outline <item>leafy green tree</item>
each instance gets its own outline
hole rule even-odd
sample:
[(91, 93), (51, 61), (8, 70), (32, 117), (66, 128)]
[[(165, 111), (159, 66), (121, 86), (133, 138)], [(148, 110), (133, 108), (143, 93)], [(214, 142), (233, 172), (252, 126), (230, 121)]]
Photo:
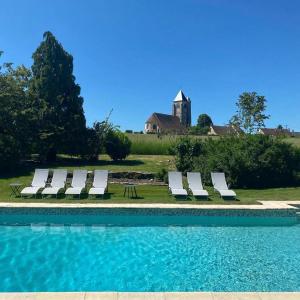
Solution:
[(34, 128), (34, 112), (31, 99), (28, 90), (28, 86), (31, 75), (30, 71), (23, 66), (13, 68), (12, 63), (4, 63), (0, 68), (0, 165), (1, 171), (12, 168), (16, 165), (31, 152), (31, 145), (33, 141), (32, 129)]
[(206, 135), (208, 132), (210, 127), (213, 123), (210, 117), (206, 114), (202, 114), (198, 117), (196, 126), (191, 126), (189, 129), (189, 134), (196, 135)]
[(119, 127), (112, 124), (109, 120), (112, 111), (111, 111), (106, 119), (100, 122), (95, 122), (93, 125), (93, 127), (95, 131), (99, 141), (99, 151), (101, 152), (105, 151), (105, 145), (109, 134), (114, 131), (118, 130)]
[(237, 111), (235, 115), (230, 119), (230, 124), (240, 128), (245, 132), (250, 134), (255, 133), (261, 128), (265, 127), (265, 120), (270, 117), (264, 113), (266, 109), (266, 100), (264, 96), (260, 96), (255, 92), (245, 92), (240, 95), (238, 100), (236, 104), (237, 106)]
[(200, 128), (205, 128), (209, 127), (213, 124), (212, 120), (209, 115), (205, 114), (201, 114), (201, 116), (200, 114), (197, 120), (197, 126)]
[(200, 114), (197, 121), (197, 126), (199, 134), (200, 134), (204, 135), (208, 133), (210, 126), (213, 125), (212, 119), (206, 114)]
[(120, 160), (124, 159), (130, 154), (131, 146), (131, 142), (127, 136), (125, 134), (118, 130), (113, 130), (109, 131), (106, 137), (105, 145), (106, 153), (114, 160)]
[(79, 85), (75, 83), (75, 78), (73, 74), (73, 57), (63, 49), (62, 45), (58, 42), (51, 32), (45, 32), (43, 36), (43, 40), (39, 46), (33, 54), (33, 61), (32, 70), (33, 76), (30, 87), (30, 92), (34, 95), (35, 101), (35, 105), (38, 109), (38, 119), (37, 134), (39, 138), (39, 142), (37, 146), (37, 150), (42, 156), (42, 158), (49, 160), (55, 160), (57, 152), (72, 154), (77, 154), (81, 153), (85, 142), (84, 140), (86, 128), (86, 123), (83, 108), (83, 99), (80, 95), (80, 89)]

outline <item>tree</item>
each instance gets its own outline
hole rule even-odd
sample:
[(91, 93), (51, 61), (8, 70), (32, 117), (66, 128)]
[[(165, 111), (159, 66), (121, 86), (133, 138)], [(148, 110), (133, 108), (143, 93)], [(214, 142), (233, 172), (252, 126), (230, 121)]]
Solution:
[(127, 136), (125, 134), (118, 130), (112, 130), (107, 134), (105, 144), (106, 153), (114, 160), (120, 160), (124, 159), (130, 154), (131, 146), (131, 142)]
[(205, 128), (210, 127), (213, 123), (211, 117), (206, 114), (203, 114), (199, 115), (199, 116), (197, 120), (197, 126), (200, 128)]
[(207, 134), (211, 125), (213, 124), (212, 119), (206, 114), (200, 114), (197, 121), (197, 126), (199, 134)]
[(255, 133), (261, 128), (265, 127), (264, 121), (270, 117), (264, 113), (266, 109), (266, 100), (264, 96), (260, 96), (255, 92), (245, 92), (240, 95), (238, 101), (236, 102), (237, 110), (235, 115), (230, 119), (230, 124), (240, 128), (247, 133)]
[(189, 127), (189, 134), (196, 135), (206, 135), (208, 132), (210, 128), (210, 127), (213, 123), (210, 117), (206, 114), (200, 114), (197, 120), (197, 124), (194, 126)]
[(35, 105), (38, 109), (38, 122), (37, 133), (39, 140), (37, 150), (41, 155), (46, 154), (45, 159), (50, 160), (54, 160), (58, 151), (69, 154), (77, 154), (81, 153), (84, 142), (86, 123), (83, 108), (83, 99), (80, 95), (80, 89), (79, 85), (75, 83), (75, 78), (73, 74), (73, 57), (63, 49), (62, 45), (58, 42), (51, 32), (45, 32), (43, 36), (43, 40), (40, 45), (33, 54), (33, 61), (32, 70), (33, 76), (30, 87), (30, 92), (34, 95), (35, 101)]
[(33, 140), (31, 132), (34, 127), (34, 112), (31, 99), (28, 90), (28, 86), (31, 75), (30, 71), (23, 66), (13, 68), (12, 63), (4, 63), (0, 68), (0, 169), (3, 171), (11, 168), (18, 164), (20, 160), (26, 157), (30, 153)]

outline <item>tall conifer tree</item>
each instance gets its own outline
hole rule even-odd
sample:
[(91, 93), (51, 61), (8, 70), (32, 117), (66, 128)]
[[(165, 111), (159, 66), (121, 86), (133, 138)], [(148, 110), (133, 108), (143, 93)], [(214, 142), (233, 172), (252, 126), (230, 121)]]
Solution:
[(45, 32), (43, 36), (43, 40), (39, 46), (33, 54), (33, 60), (32, 71), (33, 77), (30, 89), (35, 98), (35, 104), (38, 109), (38, 118), (39, 122), (37, 130), (38, 130), (39, 141), (37, 150), (40, 154), (44, 154), (47, 160), (54, 160), (57, 152), (69, 154), (80, 154), (83, 146), (86, 127), (86, 122), (83, 109), (83, 99), (80, 95), (80, 86), (75, 83), (75, 78), (73, 74), (73, 57), (63, 49), (62, 45), (59, 43), (51, 32)]

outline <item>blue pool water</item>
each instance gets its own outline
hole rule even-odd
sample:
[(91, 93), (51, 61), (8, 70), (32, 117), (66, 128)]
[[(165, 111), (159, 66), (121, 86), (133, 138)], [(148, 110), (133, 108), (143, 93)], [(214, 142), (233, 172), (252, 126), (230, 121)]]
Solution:
[(300, 291), (300, 224), (289, 226), (131, 226), (0, 226), (0, 292), (47, 291)]

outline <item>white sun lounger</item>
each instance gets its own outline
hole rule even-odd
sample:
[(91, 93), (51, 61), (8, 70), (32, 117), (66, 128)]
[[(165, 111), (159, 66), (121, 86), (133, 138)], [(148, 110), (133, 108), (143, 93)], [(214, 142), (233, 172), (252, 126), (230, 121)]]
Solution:
[(221, 197), (236, 197), (236, 193), (232, 190), (229, 190), (226, 182), (225, 175), (224, 173), (216, 172), (212, 172), (211, 175), (213, 186), (215, 190), (219, 192)]
[(171, 192), (173, 196), (183, 196), (187, 197), (188, 193), (187, 192), (183, 187), (182, 180), (182, 176), (181, 172), (168, 172), (169, 191)]
[(73, 172), (73, 176), (71, 186), (65, 192), (66, 195), (78, 195), (80, 199), (80, 196), (83, 190), (85, 189), (87, 177), (87, 170), (76, 170)]
[(49, 170), (47, 169), (36, 169), (34, 175), (32, 182), (30, 187), (25, 187), (21, 192), (21, 196), (30, 195), (37, 195), (37, 194), (40, 190), (46, 186), (46, 184), (48, 177)]
[(208, 193), (207, 190), (203, 189), (202, 181), (201, 178), (201, 174), (198, 172), (187, 172), (187, 179), (190, 191), (192, 192), (193, 196), (198, 197), (208, 197)]
[(65, 170), (57, 169), (53, 171), (53, 176), (49, 187), (47, 187), (42, 191), (42, 195), (56, 195), (56, 198), (60, 190), (64, 188), (66, 183), (67, 177), (67, 170)]
[(95, 170), (94, 172), (94, 176), (92, 188), (90, 188), (89, 193), (89, 195), (102, 195), (103, 198), (107, 189), (108, 177), (108, 171), (106, 170)]

